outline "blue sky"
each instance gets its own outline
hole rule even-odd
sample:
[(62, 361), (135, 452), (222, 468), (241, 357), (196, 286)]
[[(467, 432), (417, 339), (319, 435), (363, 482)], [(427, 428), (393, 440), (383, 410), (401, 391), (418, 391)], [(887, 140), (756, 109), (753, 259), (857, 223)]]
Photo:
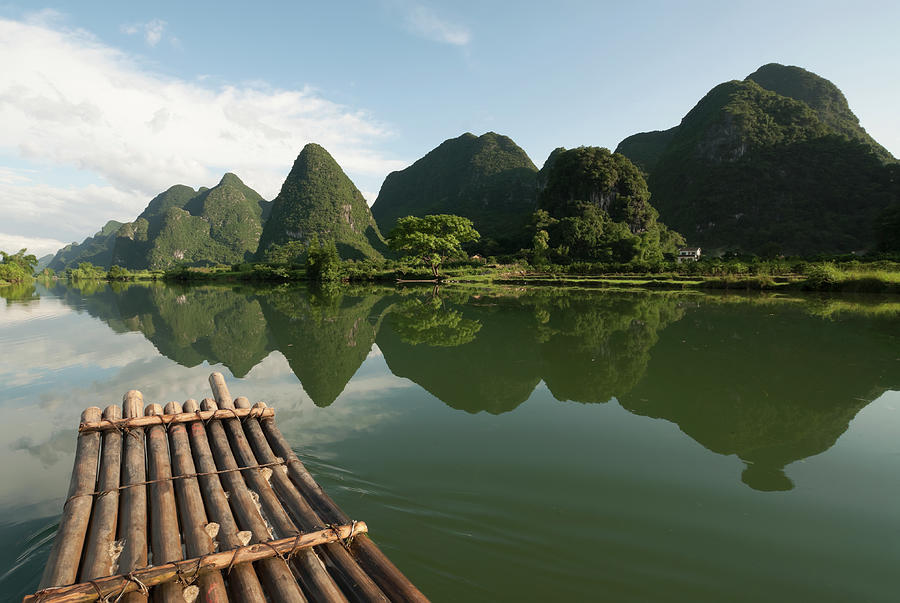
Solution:
[(174, 183), (213, 186), (225, 171), (233, 171), (267, 198), (273, 198), (302, 145), (313, 140), (328, 148), (372, 203), (386, 173), (406, 166), (444, 140), (466, 132), (496, 131), (514, 138), (539, 167), (553, 147), (589, 145), (612, 147), (631, 133), (671, 127), (717, 82), (742, 78), (767, 62), (801, 65), (833, 81), (843, 90), (864, 127), (893, 153), (900, 156), (900, 35), (900, 3), (884, 2), (534, 2), (375, 0), (367, 2), (166, 2), (144, 3), (74, 2), (0, 3), (0, 130), (0, 196), (0, 249), (27, 244), (40, 253), (94, 233), (107, 219), (132, 220), (152, 196)]

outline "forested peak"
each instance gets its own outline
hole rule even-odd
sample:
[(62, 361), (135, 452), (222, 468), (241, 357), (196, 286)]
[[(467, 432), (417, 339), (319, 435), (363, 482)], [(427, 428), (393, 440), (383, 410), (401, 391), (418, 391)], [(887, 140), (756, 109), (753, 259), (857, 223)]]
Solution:
[(115, 234), (124, 224), (115, 220), (109, 220), (101, 229), (101, 230), (94, 235), (95, 237), (100, 236), (107, 236)]
[(847, 119), (859, 123), (857, 118), (850, 109), (845, 97), (838, 87), (828, 80), (800, 67), (794, 66), (787, 66), (776, 63), (771, 63), (761, 67), (751, 74), (747, 76), (746, 80), (753, 81), (766, 89), (788, 97), (803, 101), (816, 111), (842, 115)]
[(541, 169), (542, 173), (550, 169), (557, 158), (563, 153), (568, 150), (564, 147), (556, 147), (550, 154), (545, 161)]
[(239, 177), (235, 174), (231, 172), (228, 172), (223, 175), (217, 186), (223, 186), (227, 185), (232, 186), (246, 186)]
[(284, 187), (294, 188), (300, 183), (311, 179), (322, 180), (333, 178), (350, 181), (338, 163), (325, 148), (315, 143), (307, 143), (296, 158), (283, 186), (279, 196), (284, 196), (287, 192)]
[(347, 177), (337, 162), (325, 148), (315, 143), (308, 143), (303, 148), (296, 158), (283, 186), (296, 181), (307, 178), (311, 174), (317, 172), (323, 172), (320, 176), (327, 174), (338, 173), (345, 178)]
[(271, 207), (271, 213), (263, 229), (258, 251), (260, 258), (274, 244), (280, 245), (292, 241), (308, 243), (313, 235), (321, 239), (334, 240), (343, 259), (359, 259), (379, 256), (384, 243), (362, 194), (333, 157), (320, 145), (310, 142), (301, 150)]
[(872, 138), (859, 123), (859, 119), (852, 111), (844, 94), (834, 83), (801, 67), (771, 63), (761, 67), (747, 77), (745, 81), (753, 81), (768, 90), (783, 96), (802, 101), (815, 111), (821, 121), (834, 131), (851, 139), (859, 140), (868, 144), (883, 161), (892, 160), (893, 156)]
[(537, 186), (537, 168), (524, 150), (508, 137), (491, 131), (479, 136), (467, 132), (455, 138), (448, 139), (406, 168), (388, 175), (371, 210), (383, 232), (391, 232), (399, 218), (409, 215), (420, 217), (431, 214), (452, 214), (469, 218), (482, 236), (479, 251), (496, 254), (499, 249), (512, 251), (524, 245), (525, 225), (535, 206)]
[(192, 198), (201, 192), (185, 185), (177, 184), (164, 191), (152, 199), (138, 218), (149, 219), (153, 217), (160, 216), (172, 207), (182, 207)]
[(419, 168), (440, 164), (445, 167), (464, 166), (485, 175), (493, 174), (507, 169), (524, 168), (537, 171), (536, 167), (523, 149), (507, 136), (492, 132), (488, 132), (480, 136), (467, 132), (457, 137), (446, 140), (408, 168)]
[(610, 200), (618, 197), (629, 198), (640, 203), (645, 203), (650, 196), (645, 179), (638, 168), (624, 155), (611, 152), (608, 148), (584, 146), (568, 150), (555, 149), (544, 166), (546, 183), (540, 198), (540, 206), (550, 212), (562, 214), (566, 213), (564, 207), (573, 202), (587, 202), (602, 205), (604, 210), (608, 210)]
[(211, 189), (201, 189), (201, 195), (207, 192), (207, 196), (219, 190), (234, 190), (255, 203), (257, 203), (263, 199), (261, 195), (247, 185), (234, 173), (229, 172), (225, 173), (217, 185)]
[(832, 132), (806, 103), (765, 89), (755, 82), (734, 80), (717, 85), (685, 116), (664, 153), (665, 157), (690, 155), (714, 162), (732, 162), (742, 157), (750, 150), (800, 142), (824, 136)]

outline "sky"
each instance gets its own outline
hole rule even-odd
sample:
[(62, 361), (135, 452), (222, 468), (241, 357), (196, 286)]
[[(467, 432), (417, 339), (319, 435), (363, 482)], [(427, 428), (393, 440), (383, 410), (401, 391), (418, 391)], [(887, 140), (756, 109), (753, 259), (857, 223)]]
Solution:
[(406, 167), (445, 140), (466, 133), (498, 132), (514, 139), (540, 167), (553, 148), (592, 145), (613, 148), (629, 134), (672, 127), (717, 83), (742, 78), (769, 62), (802, 66), (834, 82), (844, 93), (865, 129), (896, 156), (900, 156), (900, 2), (842, 1), (572, 1), (540, 2), (385, 0), (334, 2), (174, 2), (132, 3), (83, 0), (49, 3), (0, 1), (0, 250), (27, 248), (40, 256), (96, 233), (108, 220), (133, 221), (153, 196), (175, 184), (214, 186), (225, 172), (233, 172), (267, 199), (274, 198), (301, 148), (316, 141), (330, 152), (372, 204), (387, 173)]

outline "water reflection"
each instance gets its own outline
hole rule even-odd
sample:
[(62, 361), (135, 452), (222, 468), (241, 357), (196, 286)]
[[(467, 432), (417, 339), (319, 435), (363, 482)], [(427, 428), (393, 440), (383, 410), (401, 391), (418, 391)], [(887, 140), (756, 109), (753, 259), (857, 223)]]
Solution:
[[(887, 389), (900, 388), (897, 352), (900, 334), (897, 304), (870, 305), (866, 303), (706, 297), (669, 293), (600, 293), (548, 289), (478, 293), (457, 290), (345, 288), (313, 292), (301, 287), (251, 288), (122, 285), (70, 290), (57, 284), (57, 292), (72, 307), (102, 319), (116, 332), (139, 331), (164, 355), (185, 366), (219, 362), (241, 377), (275, 350), (282, 354), (316, 406), (328, 406), (338, 398), (376, 343), (393, 375), (411, 380), (453, 408), (469, 412), (506, 413), (523, 404), (542, 381), (557, 400), (599, 404), (614, 399), (631, 413), (669, 420), (713, 453), (736, 455), (747, 464), (741, 479), (755, 490), (776, 491), (794, 487), (783, 471), (788, 464), (825, 451), (835, 443), (859, 410)], [(35, 296), (34, 290), (7, 295)]]

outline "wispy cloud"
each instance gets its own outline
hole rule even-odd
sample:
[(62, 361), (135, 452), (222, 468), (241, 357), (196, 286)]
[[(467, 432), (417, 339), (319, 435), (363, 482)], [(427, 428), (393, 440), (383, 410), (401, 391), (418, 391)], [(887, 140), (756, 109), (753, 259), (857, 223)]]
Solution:
[[(152, 47), (156, 46), (163, 38), (168, 24), (166, 21), (159, 19), (153, 19), (145, 23), (129, 24), (122, 25), (120, 28), (122, 32), (131, 35), (142, 35), (147, 44)], [(168, 35), (170, 42), (177, 43), (177, 40), (173, 35)]]
[(467, 46), (471, 40), (471, 34), (468, 29), (439, 16), (431, 7), (415, 2), (404, 2), (399, 6), (404, 15), (404, 23), (407, 29), (420, 36), (433, 41), (459, 46)]
[[(178, 182), (195, 187), (214, 185), (225, 171), (232, 171), (267, 198), (274, 198), (297, 153), (307, 142), (316, 141), (326, 147), (353, 178), (369, 179), (369, 189), (388, 173), (407, 164), (384, 156), (376, 146), (391, 135), (390, 129), (365, 112), (334, 103), (312, 88), (277, 89), (260, 82), (223, 85), (170, 77), (149, 71), (142, 62), (100, 42), (85, 30), (64, 29), (47, 15), (43, 18), (18, 21), (0, 19), (0, 64), (4, 65), (0, 86), (0, 156), (16, 157), (17, 168), (0, 169), (0, 224), (4, 231), (22, 236), (78, 240), (92, 234), (109, 219), (132, 220), (155, 194)], [(78, 187), (43, 179), (43, 171), (57, 166), (84, 174)]]

